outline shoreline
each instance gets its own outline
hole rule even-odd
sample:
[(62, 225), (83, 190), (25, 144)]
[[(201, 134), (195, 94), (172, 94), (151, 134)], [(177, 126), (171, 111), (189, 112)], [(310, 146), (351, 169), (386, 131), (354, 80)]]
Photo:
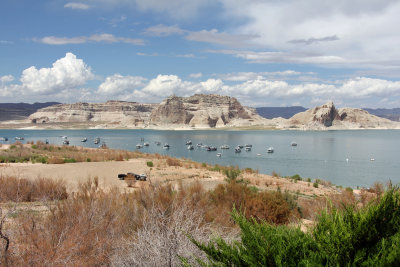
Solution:
[(167, 131), (302, 131), (336, 131), (359, 130), (400, 130), (400, 126), (396, 127), (339, 127), (337, 126), (312, 128), (300, 127), (276, 127), (268, 125), (240, 126), (233, 126), (213, 128), (200, 127), (196, 128), (183, 126), (173, 127), (168, 126), (164, 127), (154, 126), (156, 127), (114, 127), (100, 123), (64, 123), (42, 124), (41, 125), (30, 123), (11, 123), (8, 121), (0, 122), (0, 130), (144, 130)]

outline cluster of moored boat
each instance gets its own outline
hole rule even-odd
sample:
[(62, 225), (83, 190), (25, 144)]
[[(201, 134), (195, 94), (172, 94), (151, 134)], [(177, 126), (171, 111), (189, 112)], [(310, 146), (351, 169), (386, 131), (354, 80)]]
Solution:
[[(195, 147), (204, 149), (207, 151), (217, 151), (218, 149), (216, 146), (203, 144), (204, 143), (199, 143), (195, 145), (193, 143), (190, 139), (184, 143), (186, 144), (187, 150), (193, 150), (196, 148)], [(234, 148), (234, 152), (237, 153), (241, 153), (243, 149), (244, 150), (248, 152), (252, 150), (252, 145), (250, 144), (246, 144), (244, 145), (238, 145)], [(143, 148), (145, 146), (149, 146), (149, 143), (146, 142), (142, 144), (140, 143), (136, 145), (136, 148), (139, 149)], [(224, 144), (218, 148), (222, 150), (226, 150), (230, 149), (229, 145)], [(274, 149), (272, 146), (267, 149), (267, 153), (274, 153)], [(163, 149), (169, 149), (170, 145), (166, 142), (163, 146)], [(153, 142), (158, 146), (161, 146), (161, 142), (157, 141)], [(291, 146), (297, 146), (297, 143), (293, 142), (292, 141)], [(222, 156), (222, 153), (217, 153), (217, 156), (220, 157)], [(259, 155), (261, 154), (256, 154)]]

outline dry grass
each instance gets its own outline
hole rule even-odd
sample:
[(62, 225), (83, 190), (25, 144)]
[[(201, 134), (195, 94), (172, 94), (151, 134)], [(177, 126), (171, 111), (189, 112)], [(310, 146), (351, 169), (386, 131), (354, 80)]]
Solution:
[(66, 186), (64, 180), (55, 180), (44, 178), (39, 178), (34, 180), (30, 180), (22, 178), (11, 176), (0, 176), (0, 202), (6, 202), (10, 201), (19, 202), (29, 202), (41, 200), (45, 199), (50, 200), (57, 200), (66, 199), (68, 195), (66, 190)]

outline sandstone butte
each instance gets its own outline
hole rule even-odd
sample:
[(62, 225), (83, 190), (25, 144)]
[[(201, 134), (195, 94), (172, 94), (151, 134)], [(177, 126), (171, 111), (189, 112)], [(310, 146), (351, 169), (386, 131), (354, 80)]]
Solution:
[(243, 107), (235, 97), (216, 95), (197, 94), (189, 97), (180, 97), (173, 95), (167, 98), (158, 104), (150, 104), (121, 101), (108, 101), (104, 103), (89, 103), (59, 104), (40, 109), (29, 116), (27, 120), (2, 123), (4, 129), (8, 124), (13, 128), (96, 128), (161, 129), (231, 129), (294, 129), (303, 130), (356, 129), (400, 129), (400, 123), (372, 115), (365, 110), (352, 108), (342, 108), (336, 109), (332, 101), (321, 106), (299, 113), (288, 119), (278, 118), (266, 119), (258, 115), (254, 108)]

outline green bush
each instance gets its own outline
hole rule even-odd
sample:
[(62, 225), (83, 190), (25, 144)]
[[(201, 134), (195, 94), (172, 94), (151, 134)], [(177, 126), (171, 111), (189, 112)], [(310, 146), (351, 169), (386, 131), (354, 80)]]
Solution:
[(64, 163), (76, 163), (76, 159), (74, 158), (65, 158), (64, 161)]
[(148, 167), (153, 167), (154, 165), (152, 161), (147, 161), (146, 163)]
[(314, 188), (318, 188), (319, 186), (318, 182), (314, 182), (313, 185)]
[(301, 181), (302, 179), (300, 175), (298, 174), (296, 174), (290, 177), (290, 178), (296, 181)]
[[(232, 216), (235, 222), (239, 225), (241, 232), (240, 241), (228, 243), (221, 238), (216, 238), (207, 244), (201, 243), (189, 236), (191, 240), (200, 250), (204, 251), (210, 262), (205, 262), (197, 259), (202, 266), (400, 266), (400, 195), (398, 187), (386, 191), (380, 199), (371, 202), (362, 208), (349, 205), (340, 210), (334, 208), (329, 212), (325, 211), (318, 217), (314, 228), (306, 233), (295, 227), (270, 225), (264, 222), (260, 223), (253, 219), (248, 220), (244, 215), (240, 214), (234, 210)], [(181, 258), (184, 265), (188, 266), (188, 259)]]

